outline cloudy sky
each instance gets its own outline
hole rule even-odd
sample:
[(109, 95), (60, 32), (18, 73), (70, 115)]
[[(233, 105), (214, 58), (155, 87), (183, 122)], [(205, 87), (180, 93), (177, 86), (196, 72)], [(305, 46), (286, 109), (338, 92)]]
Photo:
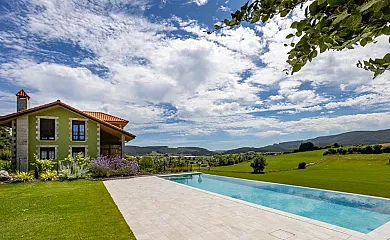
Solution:
[(288, 140), (305, 139), (317, 136), (356, 130), (373, 130), (390, 128), (390, 73), (386, 73), (374, 80), (371, 73), (355, 68), (358, 60), (381, 56), (390, 51), (390, 45), (385, 38), (380, 38), (376, 44), (341, 52), (327, 52), (308, 64), (297, 74), (287, 77), (283, 71), (287, 66), (285, 62), (288, 48), (284, 47), (285, 36), (293, 31), (288, 28), (293, 20), (302, 17), (302, 13), (294, 12), (285, 18), (274, 18), (264, 25), (246, 26), (209, 35), (203, 32), (230, 15), (228, 11), (237, 9), (240, 1), (224, 0), (0, 0), (0, 114), (15, 112), (15, 93), (22, 87), (30, 94), (32, 107), (59, 99), (82, 110), (102, 111), (125, 118), (131, 121), (126, 128), (138, 137), (128, 145), (142, 145), (199, 146), (211, 149), (225, 149), (246, 146), (260, 146)]

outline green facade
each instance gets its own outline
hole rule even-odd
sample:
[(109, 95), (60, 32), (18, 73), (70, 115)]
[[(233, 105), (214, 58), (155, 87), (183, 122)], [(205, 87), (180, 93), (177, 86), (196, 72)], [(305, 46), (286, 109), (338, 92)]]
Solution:
[[(57, 107), (29, 115), (28, 124), (28, 158), (30, 165), (34, 160), (34, 156), (37, 152), (37, 146), (43, 146), (47, 145), (52, 146), (57, 146), (57, 154), (56, 156), (57, 160), (62, 160), (69, 156), (69, 146), (88, 146), (88, 156), (94, 158), (98, 155), (98, 137), (98, 123), (87, 118), (62, 107), (59, 106)], [(38, 116), (57, 117), (58, 125), (58, 134), (56, 140), (37, 140), (37, 118)], [(71, 141), (71, 135), (70, 120), (71, 118), (79, 119), (83, 119), (87, 120), (86, 125), (86, 141)]]

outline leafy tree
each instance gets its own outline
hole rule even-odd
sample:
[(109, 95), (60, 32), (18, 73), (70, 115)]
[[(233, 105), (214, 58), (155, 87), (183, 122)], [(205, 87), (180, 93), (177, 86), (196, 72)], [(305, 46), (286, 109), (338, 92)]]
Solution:
[[(215, 25), (215, 29), (228, 28), (233, 28), (245, 22), (253, 24), (259, 22), (265, 22), (271, 18), (278, 15), (282, 17), (288, 16), (295, 9), (305, 7), (304, 12), (304, 19), (292, 22), (291, 27), (296, 30), (294, 34), (287, 35), (286, 39), (293, 39), (289, 45), (293, 48), (288, 53), (288, 61), (290, 68), (286, 73), (290, 72), (292, 74), (299, 71), (306, 63), (311, 61), (321, 53), (330, 50), (340, 51), (346, 49), (352, 49), (357, 45), (365, 46), (371, 43), (375, 43), (378, 37), (384, 35), (390, 35), (390, 0), (316, 0), (312, 1), (306, 0), (254, 0), (251, 2), (249, 1), (238, 10), (231, 14), (231, 19), (225, 19), (222, 25)], [(358, 67), (373, 72), (375, 77), (390, 69), (390, 52), (380, 58), (356, 63)]]
[(254, 173), (260, 173), (264, 171), (265, 167), (266, 166), (268, 165), (264, 156), (258, 155), (253, 159), (253, 160), (250, 165), (253, 169)]
[(383, 153), (382, 146), (383, 145), (381, 145), (377, 144), (379, 145), (375, 145), (374, 144), (373, 149), (374, 154), (378, 154)]
[(311, 142), (304, 142), (306, 143), (301, 143), (299, 147), (299, 152), (311, 151), (315, 150), (315, 145)]
[(0, 127), (0, 150), (10, 150), (11, 148), (11, 135), (9, 129), (9, 128), (1, 126)]

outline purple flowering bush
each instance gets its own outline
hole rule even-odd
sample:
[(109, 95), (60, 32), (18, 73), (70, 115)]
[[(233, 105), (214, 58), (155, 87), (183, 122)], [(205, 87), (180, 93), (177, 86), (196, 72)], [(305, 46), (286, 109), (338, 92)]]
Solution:
[(135, 175), (139, 169), (138, 165), (135, 161), (126, 159), (119, 156), (101, 156), (96, 159), (92, 160), (90, 166), (90, 171), (94, 177), (103, 177), (120, 176), (124, 176)]

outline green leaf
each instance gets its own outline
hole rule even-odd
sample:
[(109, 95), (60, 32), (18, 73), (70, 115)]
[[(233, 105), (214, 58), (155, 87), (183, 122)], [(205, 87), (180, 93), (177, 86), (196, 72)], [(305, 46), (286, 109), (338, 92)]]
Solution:
[(344, 4), (345, 2), (345, 0), (327, 0), (327, 1), (330, 6), (334, 6)]
[(324, 39), (325, 42), (328, 43), (333, 43), (334, 42), (332, 38), (328, 36), (325, 36)]
[(360, 45), (364, 47), (367, 43), (367, 39), (365, 38), (360, 41)]
[(215, 29), (218, 30), (222, 28), (222, 27), (218, 25), (214, 25)]
[(365, 3), (356, 9), (358, 9), (358, 11), (363, 12), (367, 10), (375, 4), (380, 1), (382, 0), (372, 0), (370, 1), (369, 1)]
[(321, 43), (319, 45), (320, 49), (320, 53), (322, 53), (326, 51), (327, 50), (327, 46), (325, 44)]
[(387, 53), (384, 57), (383, 59), (388, 63), (390, 63), (390, 53)]
[(283, 17), (284, 17), (290, 12), (288, 11), (290, 10), (287, 9), (283, 10), (281, 13), (280, 11), (280, 16)]
[(296, 72), (300, 71), (302, 67), (300, 64), (295, 64), (292, 69), (293, 73)]
[(356, 14), (349, 16), (346, 21), (345, 23), (347, 28), (352, 29), (353, 29), (357, 28), (360, 24), (362, 20), (362, 16), (359, 14)]
[(340, 22), (350, 15), (346, 9), (345, 11), (338, 15), (336, 19), (332, 22), (332, 25), (334, 25)]
[(268, 15), (263, 15), (263, 17), (261, 19), (262, 22), (264, 23), (271, 17)]
[(311, 15), (314, 15), (316, 12), (317, 7), (317, 3), (315, 0), (309, 7), (309, 8)]
[(382, 32), (381, 30), (382, 34), (386, 35), (390, 35), (390, 26), (384, 26), (386, 27), (382, 28)]
[(375, 13), (379, 13), (382, 8), (383, 8), (384, 4), (385, 3), (381, 1), (379, 2), (378, 2), (373, 5), (373, 9)]
[(288, 39), (294, 37), (294, 34), (288, 34), (286, 37), (286, 39)]
[(306, 25), (305, 21), (301, 21), (298, 23), (297, 30), (300, 32), (302, 32), (304, 29)]
[(326, 2), (326, 0), (318, 0), (318, 5), (320, 5)]
[(291, 29), (292, 28), (296, 29), (298, 25), (298, 21), (294, 21), (291, 25)]
[(251, 24), (258, 22), (260, 19), (260, 12), (258, 11), (254, 11), (252, 14), (252, 19)]

